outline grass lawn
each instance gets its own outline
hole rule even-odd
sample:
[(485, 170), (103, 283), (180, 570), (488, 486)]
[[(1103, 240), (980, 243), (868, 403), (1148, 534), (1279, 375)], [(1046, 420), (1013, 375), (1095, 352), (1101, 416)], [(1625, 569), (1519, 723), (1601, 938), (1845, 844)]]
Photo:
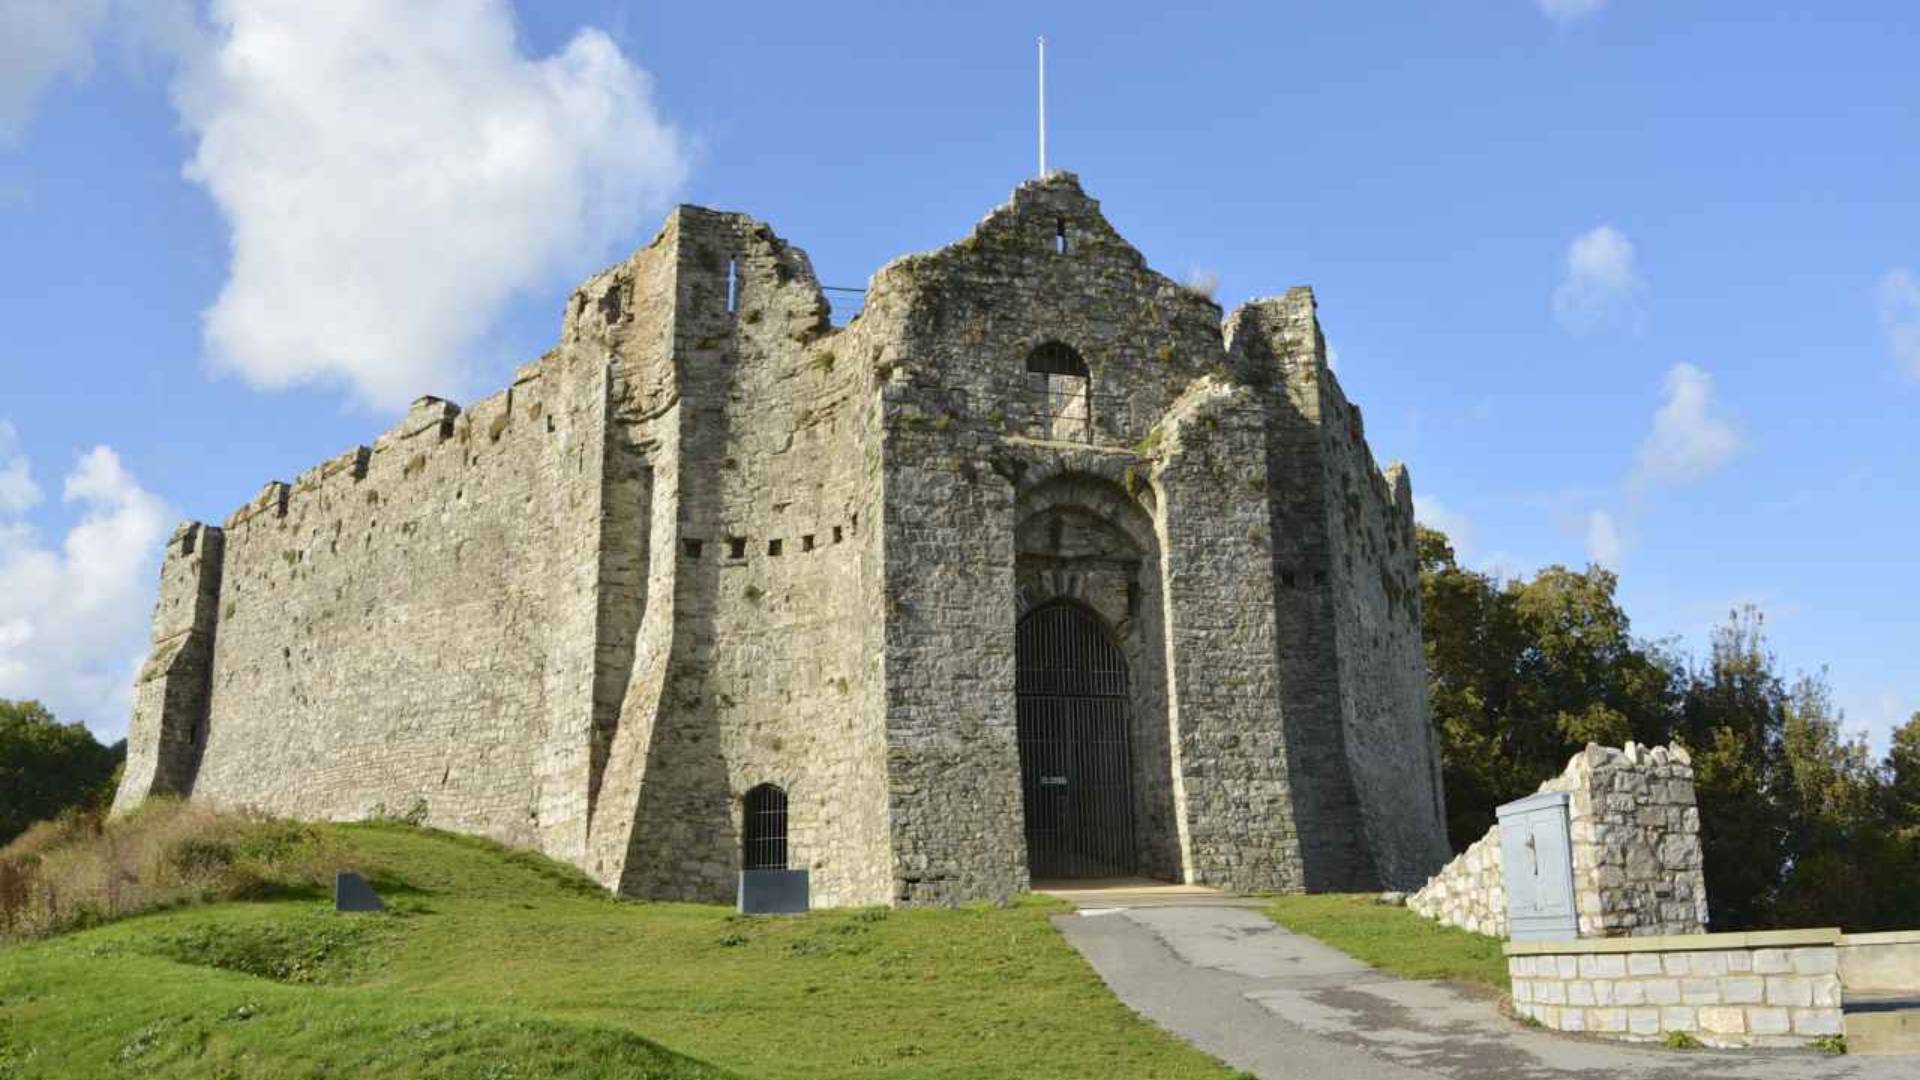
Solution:
[(451, 1077), (517, 1080), (540, 1077), (705, 1078), (1130, 1078), (1227, 1080), (1232, 1072), (1125, 1010), (1048, 922), (1053, 906), (1038, 900), (1008, 909), (853, 911), (746, 921), (719, 907), (611, 901), (570, 871), (531, 855), (401, 825), (318, 826), (381, 886), (394, 911), (382, 916), (341, 916), (318, 897), (180, 908), (0, 950), (0, 1079), (108, 1077)]
[(1411, 979), (1447, 980), (1485, 987), (1505, 994), (1510, 988), (1502, 941), (1426, 920), (1403, 906), (1377, 904), (1374, 894), (1323, 894), (1277, 897), (1263, 910), (1278, 924), (1321, 941), (1387, 973)]

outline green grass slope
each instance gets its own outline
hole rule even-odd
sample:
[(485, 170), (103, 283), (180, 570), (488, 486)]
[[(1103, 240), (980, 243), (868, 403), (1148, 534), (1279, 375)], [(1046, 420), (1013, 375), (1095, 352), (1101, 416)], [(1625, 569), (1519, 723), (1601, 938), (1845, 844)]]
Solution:
[(1511, 989), (1502, 941), (1424, 919), (1404, 906), (1379, 904), (1375, 894), (1318, 894), (1274, 897), (1264, 912), (1279, 925), (1320, 940), (1388, 974), (1413, 979), (1450, 981), (1504, 994)]
[(0, 1078), (174, 1077), (753, 1078), (1227, 1078), (1224, 1067), (1149, 1025), (1119, 1004), (1051, 926), (1046, 903), (952, 911), (854, 911), (748, 921), (714, 906), (614, 902), (567, 867), (479, 841), (396, 825), (318, 826), (335, 860), (370, 873), (393, 910), (382, 916), (339, 916), (314, 895), (179, 908), (0, 949)]

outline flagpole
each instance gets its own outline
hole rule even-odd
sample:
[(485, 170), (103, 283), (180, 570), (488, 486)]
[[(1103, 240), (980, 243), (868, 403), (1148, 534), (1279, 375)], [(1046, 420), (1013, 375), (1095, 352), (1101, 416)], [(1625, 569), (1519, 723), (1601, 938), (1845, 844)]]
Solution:
[(1044, 180), (1048, 174), (1046, 159), (1046, 81), (1045, 76), (1046, 44), (1044, 36), (1039, 36), (1038, 41), (1038, 141), (1039, 177)]

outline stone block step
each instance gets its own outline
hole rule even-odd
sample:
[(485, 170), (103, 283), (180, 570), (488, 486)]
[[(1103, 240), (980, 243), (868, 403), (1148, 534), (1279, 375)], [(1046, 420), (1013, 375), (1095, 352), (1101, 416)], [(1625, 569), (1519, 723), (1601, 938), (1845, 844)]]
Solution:
[(1856, 993), (1849, 991), (1842, 1006), (1848, 1053), (1867, 1055), (1894, 1054), (1920, 1054), (1920, 995)]

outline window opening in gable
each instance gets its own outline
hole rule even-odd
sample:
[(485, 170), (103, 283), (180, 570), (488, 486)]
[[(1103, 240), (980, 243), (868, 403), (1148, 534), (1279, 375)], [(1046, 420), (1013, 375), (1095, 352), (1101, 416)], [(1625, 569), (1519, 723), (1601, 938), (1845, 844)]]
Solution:
[(1026, 387), (1031, 419), (1028, 434), (1033, 437), (1058, 441), (1091, 442), (1091, 380), (1088, 365), (1076, 350), (1062, 342), (1050, 341), (1035, 348), (1026, 359)]

